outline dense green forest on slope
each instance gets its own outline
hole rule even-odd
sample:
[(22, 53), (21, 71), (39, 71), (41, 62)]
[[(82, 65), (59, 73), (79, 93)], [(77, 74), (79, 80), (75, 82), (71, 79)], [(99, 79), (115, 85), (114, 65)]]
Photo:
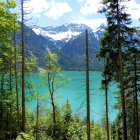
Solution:
[[(87, 117), (83, 119), (78, 114), (73, 114), (68, 100), (65, 104), (58, 105), (55, 99), (55, 92), (60, 88), (65, 88), (65, 83), (70, 81), (70, 79), (61, 74), (61, 68), (58, 64), (59, 58), (55, 53), (48, 53), (43, 59), (45, 63), (44, 67), (40, 69), (40, 73), (42, 80), (42, 84), (48, 87), (49, 93), (49, 97), (41, 97), (36, 90), (32, 81), (31, 83), (31, 74), (36, 68), (37, 62), (36, 60), (26, 56), (25, 49), (26, 51), (26, 42), (24, 37), (26, 33), (24, 30), (25, 12), (23, 9), (23, 4), (26, 0), (21, 0), (21, 13), (22, 23), (19, 27), (17, 19), (20, 17), (17, 13), (12, 12), (16, 7), (16, 2), (13, 0), (7, 0), (7, 2), (3, 1), (0, 1), (0, 140), (10, 140), (14, 139), (21, 140), (46, 140), (103, 140), (107, 140), (111, 139), (118, 140), (139, 140), (140, 125), (140, 104), (139, 100), (140, 88), (140, 55), (139, 40), (133, 36), (140, 33), (134, 28), (130, 27), (131, 21), (128, 14), (125, 12), (123, 4), (118, 0), (102, 0), (104, 7), (100, 12), (104, 12), (107, 19), (108, 25), (103, 36), (100, 41), (101, 47), (96, 57), (104, 59), (104, 67), (102, 71), (103, 79), (100, 87), (105, 91), (106, 112), (100, 123), (94, 123), (94, 120), (90, 120), (90, 97), (89, 86), (90, 82), (89, 77), (89, 65), (90, 61), (88, 59), (89, 54), (88, 43), (88, 31), (86, 30), (85, 40), (86, 50), (85, 48), (86, 60), (85, 58), (86, 65), (85, 69), (86, 75), (86, 90), (85, 95), (87, 95)], [(116, 104), (113, 106), (120, 111), (119, 112), (115, 120), (111, 123), (108, 118), (108, 93), (109, 85), (112, 80), (118, 83), (119, 92), (115, 92), (118, 96)], [(36, 108), (31, 110), (26, 106), (25, 102), (30, 102), (31, 100), (35, 100), (37, 104)], [(22, 45), (17, 45), (17, 34), (21, 27)], [(43, 101), (49, 99), (50, 108), (46, 109)]]

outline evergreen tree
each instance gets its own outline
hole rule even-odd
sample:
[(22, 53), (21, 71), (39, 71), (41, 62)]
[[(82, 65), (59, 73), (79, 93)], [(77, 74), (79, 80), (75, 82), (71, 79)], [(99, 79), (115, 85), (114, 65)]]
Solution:
[(127, 117), (128, 119), (127, 120), (129, 135), (128, 139), (139, 139), (139, 132), (138, 109), (138, 91), (139, 87), (138, 84), (140, 80), (140, 76), (139, 78), (138, 73), (140, 72), (139, 65), (140, 67), (139, 58), (140, 60), (139, 50), (137, 48), (133, 47), (127, 50), (125, 55), (126, 61), (124, 68), (125, 83), (126, 99), (127, 115), (128, 115)]
[[(130, 27), (129, 25), (131, 24), (131, 20), (126, 12), (126, 8), (123, 4), (124, 1), (115, 0), (103, 0), (104, 7), (103, 8), (100, 12), (104, 12), (106, 16), (107, 20), (108, 26), (104, 35), (101, 40), (101, 44), (102, 48), (100, 49), (99, 56), (105, 58), (109, 58), (108, 61), (108, 66), (105, 66), (105, 69), (109, 68), (108, 77), (120, 83), (119, 87), (120, 87), (121, 106), (122, 110), (123, 135), (123, 139), (127, 140), (127, 134), (126, 115), (126, 105), (125, 101), (126, 95), (125, 97), (124, 78), (124, 68), (123, 68), (125, 60), (124, 55), (123, 55), (127, 49), (134, 46), (137, 41), (137, 40), (133, 38), (133, 36), (136, 32), (136, 30), (135, 29)], [(126, 3), (127, 1), (127, 0), (125, 1)]]

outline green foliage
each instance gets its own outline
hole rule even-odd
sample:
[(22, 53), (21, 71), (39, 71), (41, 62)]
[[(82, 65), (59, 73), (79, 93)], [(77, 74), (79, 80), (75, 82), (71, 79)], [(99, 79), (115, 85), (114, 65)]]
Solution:
[(71, 139), (69, 138), (73, 139), (78, 140), (86, 140), (86, 136), (87, 138), (86, 133), (86, 127), (85, 126), (81, 126), (83, 125), (77, 122), (73, 121), (73, 123), (72, 121), (68, 128), (67, 138)]
[(17, 23), (17, 21), (15, 24), (17, 25), (14, 25), (14, 20), (15, 21), (17, 20), (14, 18), (18, 15), (16, 14), (8, 11), (11, 11), (9, 10), (15, 8), (16, 6), (15, 0), (10, 0), (12, 1), (8, 1), (7, 3), (3, 1), (4, 2), (0, 2), (0, 44), (4, 44), (10, 41), (11, 37), (11, 33), (12, 33), (16, 30), (17, 32), (17, 27), (19, 27)]
[[(56, 129), (56, 137), (61, 140), (64, 139), (85, 140), (87, 140), (86, 129), (86, 125), (81, 118), (77, 117), (79, 116), (74, 117), (71, 112), (71, 108), (67, 101), (64, 105), (63, 103), (61, 110), (57, 105), (56, 110), (56, 125), (55, 123)], [(44, 107), (44, 111), (43, 111), (41, 106), (40, 105), (39, 118), (39, 122), (38, 132), (39, 140), (45, 140), (46, 138), (50, 140), (54, 140), (53, 133), (52, 135), (53, 123), (53, 116), (52, 118), (53, 112), (52, 113), (51, 109), (46, 109)], [(33, 139), (35, 139), (36, 133), (36, 113), (26, 108), (27, 112), (26, 117), (26, 131), (27, 131), (29, 136)], [(104, 128), (102, 128), (100, 124), (93, 123), (95, 124), (93, 126), (91, 123), (91, 140), (101, 140), (105, 139), (106, 140), (106, 132)], [(42, 113), (41, 114), (41, 109), (43, 112), (46, 110), (47, 110), (46, 114)]]
[(60, 66), (58, 66), (56, 65), (59, 59), (57, 55), (53, 53), (53, 54), (48, 53), (46, 57), (45, 56), (46, 65), (46, 69), (48, 73), (51, 72), (60, 72), (61, 69)]
[(112, 135), (113, 139), (117, 140), (121, 140), (122, 138), (122, 131), (121, 122), (121, 118), (120, 114), (118, 114), (115, 120), (116, 121), (113, 121), (111, 128), (112, 126), (111, 130), (112, 128)]
[(67, 79), (66, 76), (60, 73), (61, 69), (59, 65), (57, 63), (59, 59), (57, 55), (55, 54), (49, 54), (45, 57), (46, 65), (45, 69), (42, 69), (40, 74), (41, 74), (42, 79), (42, 83), (44, 84), (48, 84), (47, 85), (49, 88), (49, 92), (51, 88), (51, 92), (53, 92), (57, 90), (57, 89), (61, 87), (65, 87), (65, 83), (71, 80), (69, 79)]
[[(15, 53), (15, 49), (13, 45), (13, 34), (15, 34), (18, 32), (19, 26), (17, 22), (17, 13), (12, 12), (16, 6), (16, 1), (14, 0), (8, 0), (5, 2), (1, 2), (0, 0), (0, 84), (0, 116), (0, 131), (4, 133), (0, 137), (3, 139), (11, 139), (16, 138), (18, 132), (17, 131), (17, 115), (16, 108), (17, 110), (16, 103), (16, 99), (15, 78), (15, 67), (14, 69), (15, 63), (15, 54), (17, 57), (17, 65), (18, 81), (19, 97), (21, 92), (20, 88), (21, 84), (21, 73), (20, 75), (21, 67), (21, 62), (20, 49), (17, 45), (17, 49)], [(26, 60), (26, 78), (28, 82), (28, 83), (25, 84), (26, 88), (26, 92), (28, 88), (28, 97), (33, 90), (33, 85), (29, 79), (28, 75), (30, 74), (33, 69), (34, 65), (36, 65), (36, 64), (35, 60), (30, 59)], [(10, 128), (12, 128), (12, 131), (10, 131)]]
[[(121, 90), (121, 86), (123, 86), (122, 92), (124, 90), (125, 94), (124, 99), (121, 95), (120, 92), (116, 92), (118, 96), (118, 102), (113, 106), (117, 109), (119, 109), (124, 105), (126, 108), (126, 113), (127, 119), (126, 117), (127, 125), (128, 139), (136, 139), (133, 137), (136, 130), (134, 127), (136, 126), (135, 122), (133, 118), (135, 113), (136, 107), (134, 99), (136, 92), (135, 88), (138, 88), (138, 84), (140, 79), (138, 77), (135, 73), (139, 72), (138, 67), (136, 70), (135, 64), (139, 66), (139, 60), (135, 60), (136, 57), (139, 52), (136, 46), (138, 46), (139, 38), (137, 34), (137, 30), (129, 25), (131, 25), (131, 19), (129, 14), (127, 14), (125, 5), (122, 3), (125, 1), (115, 0), (103, 0), (104, 5), (101, 11), (99, 11), (105, 13), (107, 20), (108, 26), (105, 30), (104, 36), (100, 39), (100, 43), (101, 47), (98, 54), (96, 55), (100, 58), (104, 58), (107, 61), (102, 72), (104, 77), (105, 75), (108, 79), (108, 83), (112, 81), (124, 83), (121, 85), (120, 83), (118, 86)], [(122, 62), (123, 72), (120, 72), (120, 63), (121, 61)], [(122, 60), (120, 61), (119, 58), (119, 53), (120, 55), (122, 51)], [(120, 134), (116, 134), (115, 139), (121, 139), (117, 136)], [(102, 84), (104, 88), (104, 86), (105, 82), (103, 80)], [(122, 106), (122, 101), (125, 101), (125, 105), (123, 104)], [(118, 126), (119, 125), (115, 124), (114, 127)], [(121, 76), (123, 75), (124, 76), (120, 78), (120, 74)], [(125, 116), (123, 119), (125, 120)], [(121, 111), (124, 112), (124, 110)], [(126, 131), (126, 129), (123, 130)], [(123, 80), (120, 79), (122, 78)], [(125, 124), (124, 127), (125, 129)]]
[[(137, 42), (138, 44), (138, 40), (133, 36), (136, 34), (136, 29), (129, 26), (127, 25), (131, 24), (131, 19), (129, 18), (129, 14), (126, 13), (124, 5), (119, 4), (119, 15), (117, 15), (117, 5), (118, 7), (117, 1), (113, 0), (113, 1), (108, 0), (110, 1), (103, 0), (104, 7), (103, 8), (100, 12), (104, 12), (106, 16), (108, 24), (108, 26), (105, 30), (104, 36), (100, 39), (100, 45), (102, 46), (97, 55), (100, 58), (105, 58), (108, 62), (108, 64), (104, 66), (103, 72), (103, 76), (104, 75), (108, 76), (108, 79), (109, 81), (114, 80), (118, 82), (119, 80), (119, 65), (118, 40), (118, 27), (117, 22), (119, 17), (120, 26), (121, 44), (123, 50), (126, 50), (131, 47), (134, 47)], [(125, 61), (125, 57), (123, 57), (123, 62)], [(126, 52), (122, 52), (124, 53)]]
[(68, 101), (68, 99), (66, 104), (63, 104), (62, 108), (64, 111), (64, 118), (63, 119), (65, 124), (69, 124), (73, 119), (72, 117), (72, 113), (70, 105)]
[(37, 61), (36, 60), (31, 58), (29, 59), (25, 58), (25, 73), (27, 74), (33, 72), (34, 72), (35, 66), (37, 65)]
[(98, 124), (95, 124), (93, 127), (92, 125), (91, 132), (93, 132), (91, 135), (91, 139), (96, 140), (107, 140), (106, 134), (106, 130), (102, 128), (100, 124), (96, 123)]
[(17, 140), (33, 140), (31, 136), (27, 134), (24, 133), (20, 133), (16, 139)]

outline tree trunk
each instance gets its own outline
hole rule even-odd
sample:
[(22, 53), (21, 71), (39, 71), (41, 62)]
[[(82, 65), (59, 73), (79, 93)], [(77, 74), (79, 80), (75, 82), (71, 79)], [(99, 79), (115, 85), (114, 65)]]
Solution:
[(12, 139), (12, 67), (11, 69), (12, 62), (11, 53), (10, 56), (10, 97), (9, 95), (10, 99), (9, 105), (10, 107), (10, 120), (9, 118), (10, 122), (10, 140)]
[(36, 140), (38, 140), (38, 127), (39, 115), (39, 105), (38, 92), (37, 95), (37, 112), (36, 125)]
[(12, 140), (12, 105), (10, 105), (10, 140)]
[(133, 126), (134, 124), (133, 129), (133, 133), (134, 131), (133, 135), (133, 139), (135, 140), (136, 138), (136, 108), (135, 95), (133, 95), (133, 105), (134, 107), (133, 112), (134, 110), (133, 115)]
[[(18, 84), (17, 71), (17, 53), (16, 40), (16, 34), (14, 29), (14, 41), (15, 55), (15, 77), (16, 91), (16, 97), (17, 111), (17, 121), (18, 131), (20, 134), (20, 122), (19, 109), (19, 103), (18, 90)], [(15, 26), (15, 20), (14, 22), (14, 28)]]
[(86, 29), (86, 85), (87, 99), (87, 139), (90, 140), (90, 102), (89, 87), (89, 62), (88, 47), (88, 32)]
[(138, 109), (139, 111), (138, 106), (138, 99), (137, 86), (137, 66), (136, 62), (137, 64), (136, 53), (135, 56), (135, 61), (134, 65), (135, 69), (135, 100), (136, 108), (135, 106), (136, 110), (136, 116), (135, 114), (136, 119), (135, 120), (136, 124), (135, 122), (136, 128), (136, 137), (137, 139), (135, 140), (139, 140), (139, 120)]
[(51, 93), (51, 101), (53, 109), (53, 124), (54, 122), (53, 131), (53, 136), (56, 137), (55, 126), (56, 128), (56, 120), (55, 107), (53, 96), (53, 93)]
[(107, 130), (106, 128), (107, 132), (107, 140), (109, 140), (109, 126), (108, 113), (108, 89), (107, 76), (105, 74), (105, 91), (106, 105), (106, 120)]
[[(2, 133), (3, 129), (3, 104), (1, 100), (0, 105), (0, 119), (1, 117), (0, 130)], [(4, 84), (4, 74), (2, 72), (1, 83), (1, 95), (3, 95), (3, 92), (4, 88), (3, 90)], [(2, 136), (1, 135), (0, 140), (2, 140)]]
[(122, 109), (122, 113), (123, 127), (123, 139), (126, 140), (127, 140), (127, 132), (126, 117), (125, 102), (125, 97), (124, 86), (123, 71), (122, 55), (122, 50), (120, 36), (120, 21), (119, 17), (120, 19), (119, 14), (119, 3), (118, 1), (120, 0), (116, 1), (118, 2), (117, 7), (117, 19), (118, 33), (118, 43), (119, 57), (120, 71), (120, 79), (121, 93), (121, 97)]
[[(9, 132), (9, 112), (7, 112), (6, 119), (6, 131)], [(5, 137), (6, 140), (8, 139), (9, 135), (9, 133), (7, 133)]]
[(24, 59), (25, 59), (24, 52), (24, 15), (23, 4), (23, 0), (21, 0), (21, 4), (22, 10), (21, 8), (22, 12), (22, 131), (25, 132), (25, 86), (24, 71), (25, 64)]

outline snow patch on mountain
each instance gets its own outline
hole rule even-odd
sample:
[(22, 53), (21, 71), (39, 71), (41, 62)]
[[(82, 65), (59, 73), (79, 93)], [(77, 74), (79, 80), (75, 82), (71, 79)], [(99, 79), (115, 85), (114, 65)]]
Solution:
[(94, 30), (92, 31), (95, 32), (99, 32), (97, 31), (103, 32), (106, 30), (103, 28), (99, 28), (101, 27), (97, 28)]
[(72, 23), (70, 24), (66, 24), (56, 27), (51, 26), (47, 27), (43, 27), (33, 28), (31, 29), (38, 35), (40, 35), (47, 38), (57, 46), (60, 50), (63, 45), (71, 40), (75, 39), (78, 36), (83, 34), (84, 35), (85, 33), (86, 28), (90, 34), (91, 32), (99, 42), (100, 37), (104, 34), (103, 33), (105, 30), (106, 25), (105, 24), (101, 24), (99, 27), (94, 30), (87, 26), (88, 25), (80, 24), (76, 24)]
[(99, 42), (99, 37), (97, 33), (95, 32), (94, 31), (94, 35), (97, 39)]
[(67, 42), (73, 37), (74, 37), (81, 34), (81, 32), (78, 32), (69, 30), (65, 32), (58, 32), (50, 31), (46, 31), (40, 28), (34, 28), (32, 29), (37, 35), (41, 35), (45, 37), (49, 37), (53, 39), (55, 41), (61, 40), (65, 40)]
[(31, 29), (38, 35), (39, 35), (41, 31), (40, 31), (39, 27), (38, 29), (36, 28)]
[(54, 40), (61, 40), (66, 39), (66, 41), (69, 41), (71, 38), (80, 34), (80, 32), (73, 32), (70, 30), (67, 31), (69, 32), (60, 32), (56, 34), (54, 34), (46, 33), (46, 36), (50, 37)]

